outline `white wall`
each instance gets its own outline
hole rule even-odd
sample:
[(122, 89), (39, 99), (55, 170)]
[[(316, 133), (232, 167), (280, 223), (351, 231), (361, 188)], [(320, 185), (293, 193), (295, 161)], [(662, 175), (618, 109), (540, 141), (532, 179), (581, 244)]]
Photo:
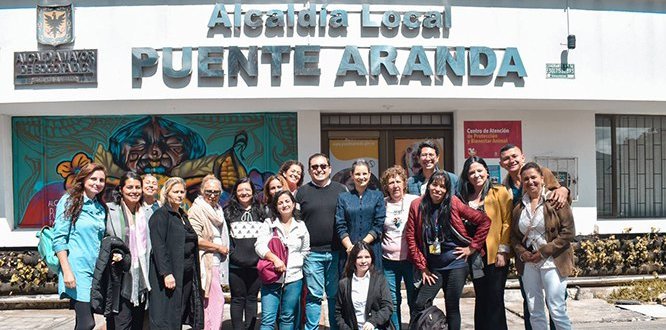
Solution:
[(318, 111), (299, 111), (298, 116), (297, 130), (298, 132), (298, 160), (305, 166), (305, 173), (301, 173), (304, 177), (304, 182), (308, 182), (310, 178), (308, 177), (307, 170), (309, 165), (308, 160), (309, 156), (315, 153), (321, 152), (321, 147), (320, 114)]
[[(531, 110), (498, 111), (491, 109), (485, 111), (461, 111), (456, 113), (454, 131), (455, 139), (456, 170), (459, 174), (466, 156), (464, 146), (464, 122), (478, 120), (519, 120), (522, 124), (522, 148), (528, 162), (536, 156), (571, 157), (578, 158), (578, 176), (579, 181), (578, 200), (573, 203), (577, 233), (588, 234), (592, 232), (596, 223), (596, 178), (595, 139), (595, 120), (594, 113), (590, 111), (551, 111), (547, 113)], [(488, 163), (499, 164), (499, 159), (488, 159)], [(502, 176), (506, 175), (506, 171), (502, 170)]]

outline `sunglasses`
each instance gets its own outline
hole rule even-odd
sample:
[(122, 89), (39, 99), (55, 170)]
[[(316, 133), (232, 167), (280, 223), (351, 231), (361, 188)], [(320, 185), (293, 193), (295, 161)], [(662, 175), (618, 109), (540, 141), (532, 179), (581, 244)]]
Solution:
[(310, 166), (311, 169), (317, 171), (315, 170), (322, 169), (320, 170), (325, 170), (330, 166), (327, 164), (315, 164)]
[(221, 191), (213, 190), (205, 190), (204, 193), (205, 195), (210, 196), (219, 196), (221, 193)]

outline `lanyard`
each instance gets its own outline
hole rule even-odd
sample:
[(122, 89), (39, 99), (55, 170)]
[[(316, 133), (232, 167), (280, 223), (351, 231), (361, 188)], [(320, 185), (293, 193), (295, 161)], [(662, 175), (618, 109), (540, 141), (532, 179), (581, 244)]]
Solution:
[(429, 242), (427, 243), (433, 243), (434, 241), (438, 241), (440, 242), (444, 240), (440, 238), (440, 228), (439, 219), (441, 215), (441, 208), (437, 208), (430, 219), (428, 219), (428, 226), (430, 227), (428, 231), (429, 237)]

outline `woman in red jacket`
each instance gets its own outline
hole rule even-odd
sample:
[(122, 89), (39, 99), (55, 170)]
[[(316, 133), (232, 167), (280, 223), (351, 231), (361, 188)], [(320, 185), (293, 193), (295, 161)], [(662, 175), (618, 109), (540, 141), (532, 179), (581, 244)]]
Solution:
[[(421, 273), (421, 282), (416, 285), (420, 286), (415, 303), (412, 321), (418, 313), (431, 305), (440, 288), (444, 290), (446, 312), (448, 327), (452, 330), (460, 329), (461, 321), (459, 302), (469, 269), (467, 258), (477, 253), (484, 254), (483, 246), (490, 227), (490, 220), (483, 212), (470, 208), (457, 197), (451, 194), (451, 183), (445, 172), (436, 171), (428, 181), (424, 195), (411, 203), (409, 215), (404, 234), (408, 244), (408, 257)], [(474, 235), (467, 230), (473, 226), (477, 226)], [(415, 281), (419, 281), (419, 277), (415, 277)]]

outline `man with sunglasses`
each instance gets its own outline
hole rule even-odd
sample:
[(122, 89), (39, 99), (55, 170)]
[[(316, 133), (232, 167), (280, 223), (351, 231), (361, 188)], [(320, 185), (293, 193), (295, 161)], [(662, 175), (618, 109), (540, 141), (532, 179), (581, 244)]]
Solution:
[(318, 329), (321, 312), (321, 304), (325, 295), (328, 301), (329, 321), (331, 329), (338, 329), (334, 319), (335, 311), (335, 300), (339, 276), (338, 271), (339, 256), (342, 246), (335, 229), (335, 216), (337, 200), (340, 193), (347, 191), (345, 186), (330, 179), (331, 170), (329, 158), (325, 154), (317, 153), (310, 156), (308, 163), (308, 171), (312, 181), (300, 187), (295, 198), (300, 205), (302, 217), (310, 234), (310, 245), (311, 251), (304, 261), (303, 271), (308, 292), (306, 298), (305, 314), (306, 318), (305, 330)]

